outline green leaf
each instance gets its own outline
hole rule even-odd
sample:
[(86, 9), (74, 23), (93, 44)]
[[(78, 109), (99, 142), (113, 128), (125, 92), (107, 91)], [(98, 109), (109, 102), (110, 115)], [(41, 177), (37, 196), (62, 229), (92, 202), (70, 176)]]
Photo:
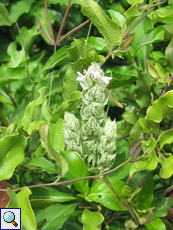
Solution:
[(14, 81), (18, 81), (26, 77), (26, 68), (24, 67), (11, 68), (9, 67), (0, 67), (0, 87), (2, 87)]
[(132, 188), (126, 185), (125, 185), (122, 190), (122, 195), (125, 197), (131, 197)]
[(73, 60), (73, 62), (76, 62), (80, 56), (81, 57), (84, 58), (86, 54), (85, 45), (84, 41), (78, 39), (74, 39), (74, 42), (73, 42), (71, 47), (69, 48), (68, 49), (68, 55), (71, 60)]
[(100, 229), (99, 227), (98, 229), (99, 225), (101, 228), (101, 223), (104, 221), (104, 216), (100, 213), (90, 211), (87, 209), (85, 209), (82, 215), (82, 216), (81, 220), (84, 225), (83, 226), (83, 230), (89, 230)]
[[(84, 15), (88, 17), (91, 21), (97, 28), (104, 38), (108, 45), (112, 48), (115, 46), (120, 45), (122, 41), (122, 37), (120, 29), (120, 27), (109, 18), (107, 16), (101, 8), (95, 1), (91, 0), (80, 0), (81, 4), (81, 10)], [(111, 32), (114, 31), (113, 33)]]
[(43, 187), (39, 188), (33, 188), (32, 190), (32, 194), (30, 198), (31, 202), (32, 200), (32, 204), (35, 203), (36, 205), (37, 201), (40, 202), (50, 201), (55, 202), (64, 202), (71, 201), (79, 199), (78, 198), (71, 194), (69, 194), (65, 192), (61, 192), (56, 189), (58, 188), (48, 187)]
[(79, 85), (77, 79), (76, 81), (77, 75), (77, 71), (82, 72), (83, 72), (84, 69), (87, 69), (90, 64), (94, 61), (96, 62), (105, 61), (105, 58), (102, 56), (97, 54), (95, 50), (92, 50), (88, 51), (85, 57), (79, 59), (74, 63), (70, 63), (68, 67), (64, 76), (63, 87), (62, 91), (63, 97), (65, 100), (69, 100), (71, 96), (71, 93), (78, 90), (79, 89)]
[[(132, 45), (136, 52), (136, 55), (139, 59), (141, 67), (142, 65), (142, 69), (145, 73), (147, 69), (146, 63), (146, 61), (149, 57), (150, 53), (150, 45), (148, 45), (144, 46), (137, 50), (136, 50), (138, 43), (141, 38), (145, 33), (153, 28), (152, 22), (150, 18), (146, 16), (140, 23), (136, 26), (135, 27), (131, 32), (131, 33), (135, 33), (135, 38), (133, 40)], [(136, 18), (130, 26), (131, 26), (137, 22), (141, 17), (142, 16), (140, 16)], [(137, 12), (141, 12), (139, 11), (137, 10)], [(139, 78), (140, 80), (140, 77)]]
[(162, 149), (165, 144), (171, 144), (173, 141), (173, 129), (169, 130), (162, 132), (160, 136), (159, 135), (159, 140), (160, 148)]
[(27, 132), (29, 135), (30, 135), (35, 132), (39, 130), (40, 126), (44, 123), (47, 123), (44, 121), (33, 121), (29, 126)]
[(171, 177), (173, 173), (173, 156), (171, 156), (167, 158), (166, 158), (162, 156), (162, 157), (159, 158), (158, 161), (161, 165), (162, 167), (159, 172), (159, 174), (161, 178), (166, 179)]
[(150, 172), (147, 176), (145, 181), (142, 187), (142, 189), (138, 195), (137, 200), (138, 209), (143, 210), (147, 210), (151, 208), (151, 204), (153, 200), (154, 196), (153, 194), (154, 190), (153, 178), (151, 173)]
[(92, 36), (88, 38), (87, 43), (86, 49), (93, 49), (93, 46), (97, 51), (97, 53), (101, 52), (103, 49), (103, 51), (105, 50), (107, 46), (105, 40), (103, 38), (99, 37), (94, 37)]
[(49, 127), (48, 125), (43, 123), (40, 127), (39, 132), (41, 139), (45, 142), (46, 148), (47, 151), (50, 156), (56, 161), (57, 167), (58, 172), (62, 175), (66, 174), (68, 172), (69, 168), (69, 166), (65, 158), (58, 152), (53, 149), (50, 143), (49, 131)]
[(63, 128), (64, 120), (61, 118), (60, 118), (55, 122), (57, 123), (49, 123), (50, 129), (49, 136), (50, 134), (50, 139), (52, 147), (56, 150), (60, 150), (63, 151), (64, 149), (64, 132)]
[(156, 10), (155, 11), (153, 15), (152, 20), (153, 24), (157, 23), (158, 22), (162, 22), (168, 24), (173, 23), (173, 12), (171, 8), (172, 7), (166, 6), (164, 7), (162, 7)]
[[(101, 204), (105, 207), (106, 207), (112, 210), (119, 211), (124, 211), (124, 209), (120, 203), (119, 202), (116, 196), (113, 192), (107, 185), (107, 184), (101, 181), (97, 182), (93, 185), (92, 186), (87, 197), (91, 200)], [(114, 178), (110, 177), (108, 177), (108, 178), (110, 182), (113, 187), (114, 191), (120, 196), (122, 196), (122, 190), (125, 184), (126, 183), (120, 180), (115, 180)]]
[(125, 17), (117, 11), (111, 9), (109, 10), (108, 11), (113, 21), (120, 27), (122, 27), (125, 20)]
[(153, 210), (154, 215), (158, 217), (163, 217), (167, 216), (169, 208), (173, 206), (173, 200), (172, 198), (162, 197), (154, 197), (154, 199), (152, 203), (152, 207), (156, 207)]
[(139, 122), (142, 128), (145, 133), (150, 133), (153, 126), (153, 125), (157, 124), (155, 122), (146, 118), (141, 118), (140, 117)]
[[(38, 36), (40, 33), (39, 28), (40, 27), (35, 25), (30, 29), (25, 28), (27, 27), (22, 27), (20, 30), (21, 36), (20, 33), (17, 37), (17, 40), (23, 48), (23, 43), (25, 44), (26, 50), (29, 50), (34, 41)], [(22, 34), (22, 39), (21, 37)], [(20, 10), (19, 12), (21, 12)]]
[(4, 5), (1, 3), (0, 4), (0, 26), (11, 26), (11, 22), (9, 17), (8, 12)]
[(35, 157), (27, 164), (24, 166), (32, 170), (40, 170), (48, 172), (48, 174), (58, 174), (57, 168), (55, 164), (43, 157), (39, 156), (40, 157)]
[(29, 0), (25, 1), (19, 1), (13, 4), (12, 5), (10, 9), (10, 16), (11, 20), (13, 23), (18, 20), (19, 17), (25, 13), (28, 13), (34, 1), (35, 0)]
[(165, 52), (167, 59), (171, 74), (173, 74), (173, 39), (172, 39), (166, 49), (166, 52)]
[(160, 218), (154, 217), (152, 221), (150, 221), (150, 224), (145, 224), (145, 225), (148, 229), (149, 230), (159, 230), (157, 229), (162, 230), (166, 230), (166, 228), (164, 224), (161, 220)]
[(110, 230), (125, 230), (124, 224), (122, 222), (118, 221), (111, 221), (111, 223)]
[(66, 204), (59, 204), (59, 203), (50, 206), (41, 211), (36, 215), (36, 220), (38, 224), (41, 220), (47, 219), (46, 220), (46, 224), (40, 229), (46, 230), (55, 229), (57, 230), (62, 229), (63, 224), (64, 224), (73, 213), (75, 209), (78, 205), (80, 203)]
[[(82, 160), (78, 154), (74, 152), (70, 151), (63, 151), (62, 154), (65, 158), (67, 161), (69, 165), (69, 170), (66, 174), (65, 176), (68, 180), (72, 180), (78, 178), (89, 176), (88, 169), (86, 165)], [(88, 179), (83, 179), (85, 180), (80, 180), (72, 183), (76, 186), (77, 191), (81, 192), (86, 195), (88, 194), (89, 187), (88, 186)]]
[(127, 0), (130, 5), (132, 5), (137, 3), (141, 3), (145, 0)]
[(133, 126), (130, 132), (130, 139), (131, 143), (133, 143), (140, 140), (142, 138), (143, 132), (143, 131), (139, 123), (139, 120), (137, 120)]
[(20, 50), (18, 50), (17, 45), (20, 44), (16, 41), (15, 41), (11, 43), (10, 44), (8, 47), (7, 52), (11, 58), (10, 65), (10, 67), (18, 67), (20, 63), (25, 61), (26, 59), (24, 47), (22, 46)]
[(143, 46), (150, 44), (159, 42), (164, 40), (164, 28), (161, 26), (157, 27), (159, 28), (154, 28), (148, 31), (144, 34), (143, 35), (140, 39), (137, 46), (137, 50)]
[(25, 137), (23, 135), (23, 130), (21, 126), (19, 126), (17, 132), (17, 134), (7, 135), (0, 139), (0, 144), (1, 148), (0, 155), (0, 181), (4, 180), (9, 179), (12, 177), (14, 170), (18, 164), (19, 165), (24, 159), (24, 150), (26, 146), (27, 142)]
[[(147, 111), (147, 118), (154, 121), (158, 123), (162, 121), (161, 120), (171, 112), (172, 112), (173, 106), (173, 99), (172, 101), (173, 95), (173, 90), (169, 90), (163, 97), (161, 97), (153, 102), (152, 106), (149, 107)], [(168, 108), (169, 106), (169, 110)]]
[(144, 108), (148, 107), (148, 106), (151, 102), (151, 94), (150, 96), (151, 92), (150, 83), (151, 81), (149, 75), (145, 74), (147, 73), (142, 73), (137, 80), (136, 89), (136, 100), (139, 105), (140, 105), (141, 109)]
[(44, 96), (44, 92), (48, 89), (47, 88), (43, 88), (39, 90), (40, 96), (37, 100), (31, 101), (26, 108), (24, 115), (22, 119), (22, 123), (24, 127), (24, 129), (27, 133), (28, 131), (29, 126), (32, 122), (33, 120), (34, 122), (39, 113), (42, 105), (46, 99), (45, 94)]
[(28, 188), (24, 187), (18, 194), (14, 194), (16, 193), (10, 188), (8, 188), (8, 193), (11, 198), (11, 199), (8, 205), (7, 204), (7, 208), (21, 208), (21, 218), (22, 230), (35, 230), (36, 228), (36, 223), (34, 214), (29, 201), (29, 196), (31, 193), (31, 192)]
[(67, 52), (68, 46), (65, 46), (63, 47), (56, 51), (57, 52), (53, 54), (48, 60), (41, 71), (38, 75), (39, 75), (43, 72), (50, 69), (54, 68), (56, 66), (68, 61)]
[[(64, 116), (65, 111), (67, 111), (71, 108), (74, 103), (82, 97), (82, 95), (80, 91), (75, 91), (70, 94), (70, 98), (62, 103), (60, 107), (57, 111), (53, 113), (51, 120), (52, 123), (55, 123), (59, 118), (63, 118)], [(70, 91), (70, 88), (69, 89)]]
[(47, 103), (47, 99), (43, 104), (41, 109), (42, 111), (43, 116), (46, 120), (47, 121), (49, 122), (50, 121), (52, 117), (52, 113), (48, 108)]
[[(147, 154), (145, 156), (145, 154), (140, 158), (138, 158), (138, 160), (142, 159), (140, 160), (142, 161), (134, 162), (130, 170), (130, 178), (132, 178), (135, 173), (143, 170), (147, 170), (151, 171), (155, 169), (157, 166), (157, 158), (154, 150), (153, 150), (156, 143), (156, 140), (152, 138), (150, 139), (151, 143), (149, 147), (146, 146), (147, 150)], [(146, 158), (150, 153), (150, 155), (146, 160), (142, 160)]]

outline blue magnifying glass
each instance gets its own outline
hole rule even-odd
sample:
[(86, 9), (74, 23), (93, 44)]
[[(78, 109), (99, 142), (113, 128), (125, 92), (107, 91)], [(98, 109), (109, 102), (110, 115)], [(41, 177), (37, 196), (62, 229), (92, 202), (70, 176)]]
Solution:
[(8, 211), (4, 213), (3, 217), (4, 221), (8, 223), (12, 223), (16, 228), (18, 225), (15, 221), (15, 216), (13, 212), (9, 211)]

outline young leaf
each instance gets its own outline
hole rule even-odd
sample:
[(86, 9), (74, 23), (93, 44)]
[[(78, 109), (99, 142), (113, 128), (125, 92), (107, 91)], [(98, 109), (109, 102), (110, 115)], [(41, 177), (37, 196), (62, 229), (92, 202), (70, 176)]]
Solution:
[[(67, 161), (69, 165), (69, 171), (65, 174), (66, 178), (70, 180), (83, 177), (89, 176), (88, 169), (86, 165), (82, 160), (78, 154), (74, 152), (70, 151), (63, 151), (62, 154), (65, 158)], [(79, 192), (81, 192), (86, 195), (88, 194), (89, 187), (88, 186), (88, 179), (83, 179), (85, 180), (81, 180), (74, 182), (73, 182), (76, 188)]]
[[(173, 99), (172, 101), (173, 95), (173, 90), (168, 91), (163, 97), (161, 97), (153, 102), (152, 106), (149, 107), (147, 111), (147, 116), (149, 119), (154, 121), (158, 123), (161, 122), (162, 119), (172, 111), (173, 107)], [(171, 109), (167, 110), (167, 108), (168, 107)]]
[(100, 213), (90, 211), (87, 209), (85, 209), (82, 215), (82, 219), (81, 220), (84, 225), (83, 226), (83, 230), (89, 230), (98, 229), (98, 228), (104, 220), (104, 216)]

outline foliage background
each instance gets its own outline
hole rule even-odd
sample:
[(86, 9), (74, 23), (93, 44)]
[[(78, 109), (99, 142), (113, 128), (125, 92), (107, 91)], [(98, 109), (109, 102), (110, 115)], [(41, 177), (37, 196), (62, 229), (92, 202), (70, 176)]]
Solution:
[[(172, 216), (165, 217), (173, 203), (172, 198), (167, 197), (172, 193), (172, 179), (173, 167), (172, 144), (173, 93), (171, 83), (173, 79), (173, 1), (153, 1), (131, 0), (111, 1), (101, 0), (97, 3), (91, 0), (65, 0), (41, 1), (30, 0), (26, 1), (13, 1), (5, 0), (0, 2), (0, 125), (0, 155), (1, 207), (20, 207), (22, 211), (22, 229), (109, 229), (141, 229), (172, 229)], [(116, 118), (117, 128), (117, 156), (111, 172), (100, 180), (97, 175), (89, 175), (87, 167), (75, 152), (67, 152), (64, 148), (63, 120), (65, 111), (73, 112), (79, 119), (79, 112), (81, 95), (80, 88), (76, 80), (77, 72), (87, 68), (93, 61), (100, 62), (106, 76), (113, 76), (108, 88), (112, 90), (108, 106), (108, 115), (112, 120)], [(70, 6), (65, 23), (62, 22), (69, 2)], [(137, 226), (129, 226), (127, 221), (132, 219)], [(74, 29), (89, 19), (91, 20), (79, 28)], [(52, 27), (55, 40), (51, 34), (49, 20)], [(48, 34), (50, 39), (41, 28), (40, 23)], [(49, 21), (45, 15), (48, 8)], [(87, 177), (84, 181), (76, 178)], [(66, 180), (77, 180), (70, 183)]]

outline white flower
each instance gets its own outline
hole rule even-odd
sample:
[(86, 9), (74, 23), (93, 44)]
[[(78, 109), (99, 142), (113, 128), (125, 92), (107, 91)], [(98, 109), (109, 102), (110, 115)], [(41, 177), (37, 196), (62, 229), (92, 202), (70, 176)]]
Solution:
[(112, 78), (113, 77), (108, 77), (104, 76), (104, 73), (102, 69), (101, 71), (100, 65), (94, 62), (93, 62), (90, 67), (89, 67), (87, 71), (85, 69), (84, 72), (85, 75), (84, 75), (79, 72), (77, 72), (78, 76), (76, 80), (80, 81), (84, 81), (85, 77), (86, 79), (87, 74), (91, 74), (93, 75), (95, 79), (99, 79), (99, 78), (107, 84), (109, 84), (109, 82)]

